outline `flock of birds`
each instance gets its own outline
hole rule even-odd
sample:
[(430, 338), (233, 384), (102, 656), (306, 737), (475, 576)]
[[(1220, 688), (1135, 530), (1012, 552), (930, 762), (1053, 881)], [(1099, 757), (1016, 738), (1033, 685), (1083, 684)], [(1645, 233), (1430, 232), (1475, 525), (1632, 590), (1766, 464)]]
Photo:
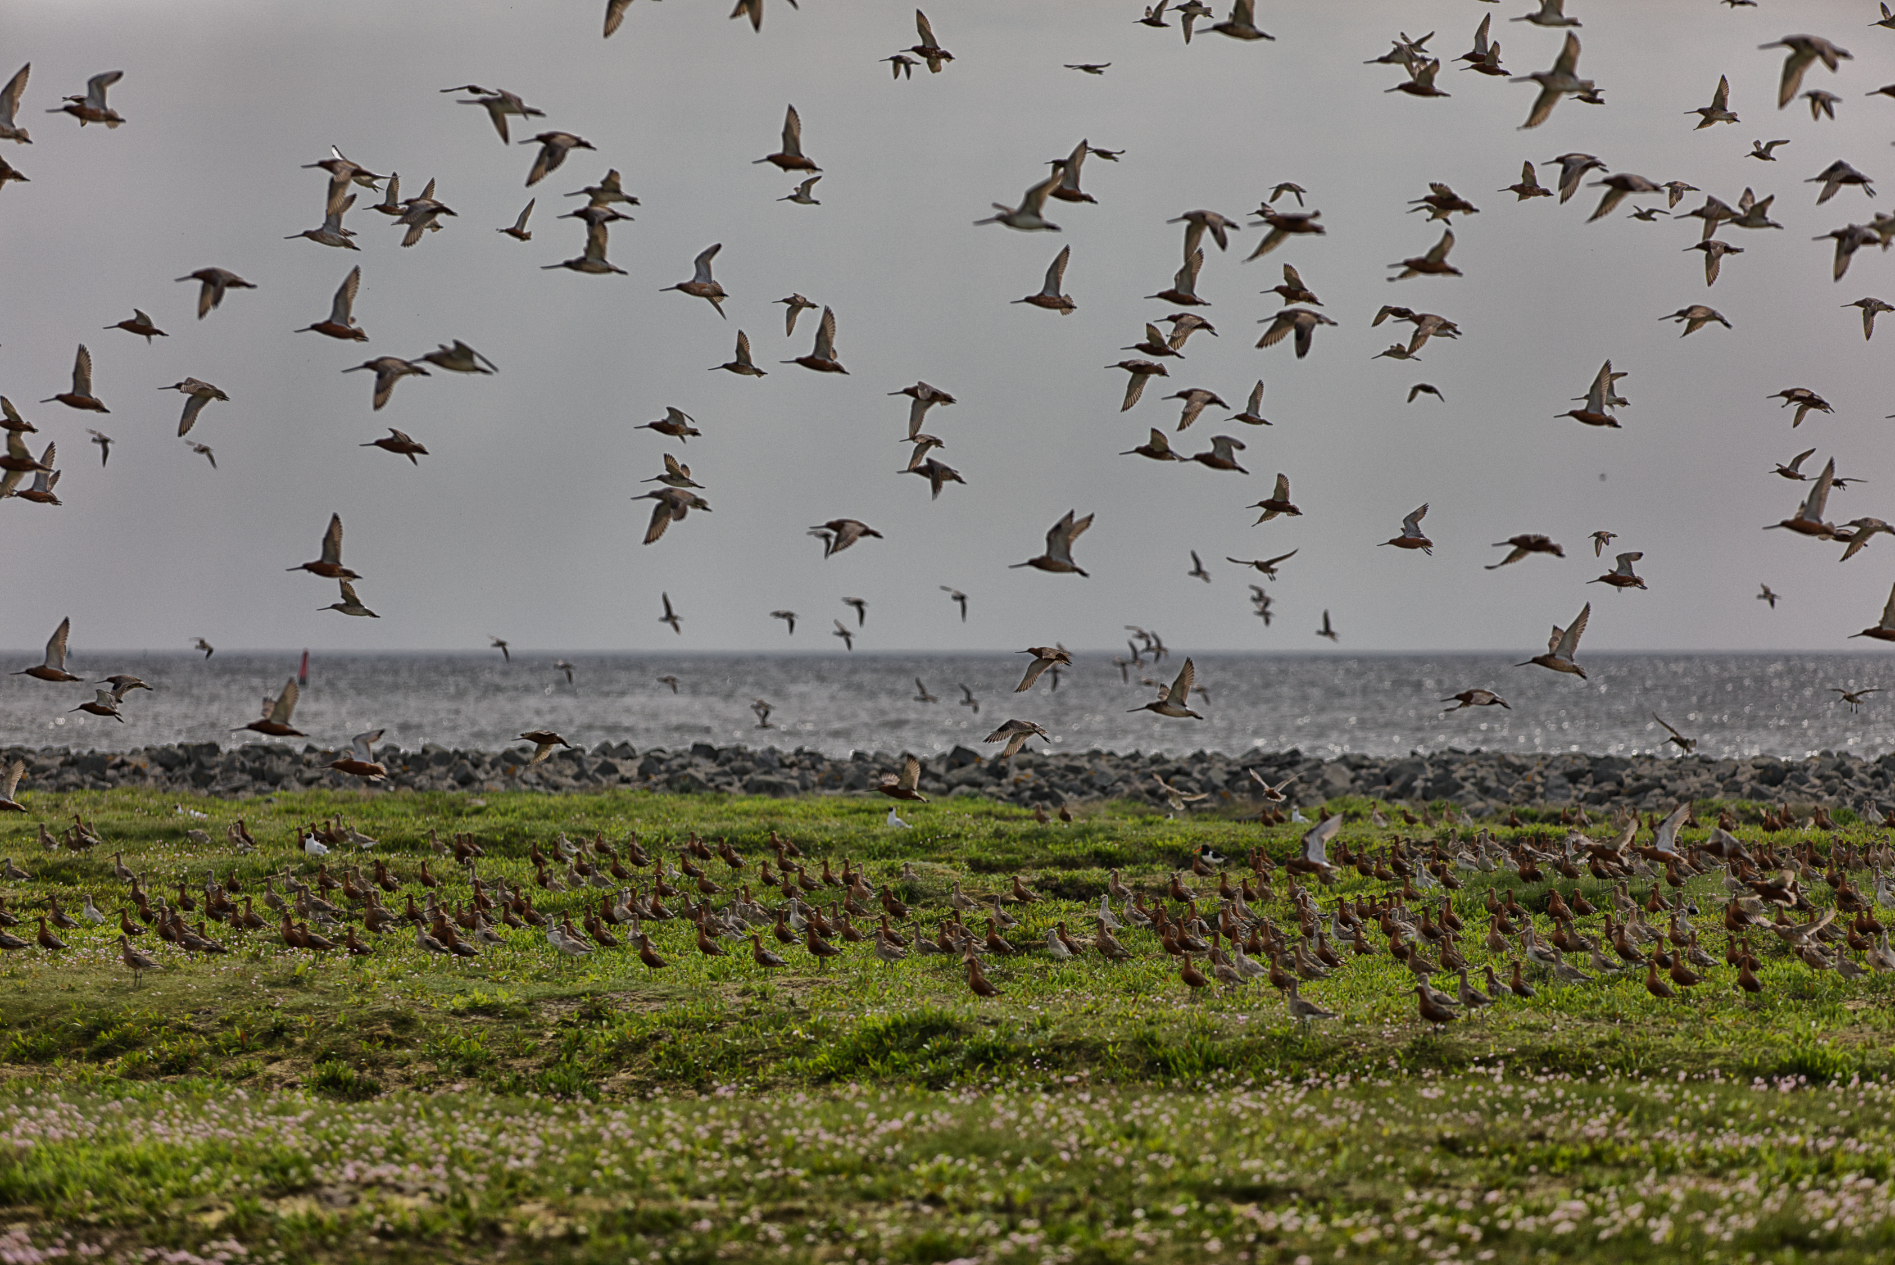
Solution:
[[(1188, 210), (1169, 222), (1182, 225), (1182, 263), (1169, 285), (1148, 297), (1178, 309), (1143, 324), (1142, 338), (1120, 349), (1138, 354), (1107, 367), (1128, 374), (1120, 412), (1136, 408), (1153, 379), (1168, 378), (1194, 336), (1219, 332), (1198, 310), (1208, 305), (1196, 290), (1208, 243), (1226, 252), (1235, 236), (1252, 228), (1265, 230), (1245, 260), (1257, 260), (1298, 239), (1326, 233), (1321, 210), (1306, 207), (1311, 190), (1287, 180), (1274, 185), (1253, 213), (1255, 223), (1207, 209)], [(458, 217), (429, 180), (418, 195), (403, 198), (398, 172), (380, 173), (332, 148), (328, 156), (305, 165), (324, 174), (321, 225), (288, 236), (324, 247), (360, 252), (348, 220), (364, 190), (381, 198), (363, 208), (401, 231), (400, 247), (413, 248)], [(1536, 9), (1512, 20), (1565, 33), (1550, 68), (1516, 76), (1505, 67), (1489, 16), (1481, 18), (1468, 51), (1453, 59), (1479, 76), (1537, 87), (1521, 128), (1539, 128), (1567, 98), (1593, 106), (1605, 103), (1601, 83), (1581, 76), (1580, 18), (1566, 14), (1563, 0), (1541, 0)], [(1588, 222), (1614, 214), (1629, 200), (1637, 200), (1636, 219), (1670, 216), (1697, 186), (1612, 169), (1595, 155), (1575, 152), (1556, 155), (1553, 188), (1542, 186), (1533, 161), (1524, 162), (1519, 181), (1505, 188), (1520, 202), (1574, 198), (1591, 172), (1603, 194)], [(1174, 432), (1150, 428), (1148, 441), (1122, 454), (1159, 462), (1190, 462), (1221, 473), (1245, 476), (1243, 439), (1229, 433), (1210, 436), (1207, 450), (1186, 454), (1173, 447), (1176, 435), (1190, 428), (1212, 407), (1231, 410), (1228, 420), (1252, 428), (1272, 425), (1263, 412), (1264, 383), (1258, 380), (1239, 411), (1206, 386), (1187, 386), (1164, 397), (1182, 404)], [(1118, 163), (1123, 153), (1081, 141), (1010, 205), (994, 203), (994, 214), (974, 222), (1028, 233), (1061, 231), (1047, 216), (1053, 206), (1080, 208), (1097, 200), (1081, 186), (1087, 157)], [(1836, 524), (1826, 517), (1829, 495), (1855, 481), (1837, 475), (1833, 456), (1814, 477), (1802, 470), (1812, 447), (1773, 472), (1809, 488), (1793, 516), (1771, 525), (1820, 542), (1844, 543), (1846, 561), (1894, 526), (1871, 516)], [(582, 253), (544, 267), (601, 277), (624, 274), (609, 258), (610, 232), (639, 202), (613, 167), (595, 182), (565, 195), (584, 201), (565, 216), (586, 226)], [(0, 460), (0, 497), (45, 506), (60, 505), (57, 443), (34, 453), (25, 439), (40, 429), (2, 396), (7, 453)], [(1746, 252), (1724, 233), (1782, 228), (1769, 218), (1774, 198), (1745, 189), (1732, 203), (1707, 193), (1702, 205), (1677, 215), (1700, 220), (1705, 284), (1715, 286), (1724, 260)], [(947, 443), (927, 430), (931, 413), (955, 405), (955, 395), (922, 380), (888, 393), (908, 399), (904, 444), (911, 452), (903, 472), (926, 479), (932, 498), (968, 480), (936, 455)], [(1812, 67), (1838, 74), (1853, 54), (1825, 38), (1798, 33), (1761, 47), (1788, 51), (1778, 81), (1777, 106), (1783, 109), (1802, 96), (1815, 119), (1833, 118), (1841, 98), (1822, 88), (1802, 89)], [(382, 410), (404, 378), (439, 372), (488, 376), (498, 369), (484, 354), (457, 339), (417, 357), (381, 354), (342, 371), (372, 373), (371, 409)], [(1463, 275), (1452, 262), (1457, 214), (1464, 221), (1480, 209), (1443, 182), (1410, 205), (1445, 227), (1432, 248), (1390, 264), (1390, 281), (1437, 283)], [(1285, 263), (1273, 292), (1282, 302), (1256, 345), (1265, 349), (1289, 342), (1297, 359), (1310, 355), (1320, 328), (1337, 325), (1295, 265)], [(1252, 0), (1235, 0), (1224, 19), (1198, 0), (1174, 7), (1161, 0), (1136, 21), (1147, 28), (1170, 29), (1175, 18), (1187, 45), (1198, 28), (1239, 41), (1273, 41), (1258, 25)], [(634, 499), (653, 502), (643, 542), (656, 545), (675, 524), (711, 509), (690, 466), (667, 451), (654, 490)], [(363, 576), (342, 563), (343, 517), (330, 518), (317, 559), (292, 567), (337, 586), (338, 599), (318, 609), (361, 618), (380, 618), (357, 591)], [(794, 338), (801, 313), (819, 311), (810, 352), (779, 363), (826, 375), (847, 375), (838, 347), (838, 315), (833, 309), (795, 292), (783, 298), (786, 337)], [(1427, 48), (1434, 34), (1412, 39), (1403, 32), (1373, 64), (1391, 66), (1405, 76), (1386, 91), (1423, 99), (1450, 95), (1441, 83), (1442, 59)], [(792, 104), (785, 111), (778, 148), (755, 160), (799, 179), (786, 201), (814, 207), (822, 170), (806, 148), (802, 118)], [(1069, 509), (1048, 528), (1042, 552), (1012, 565), (1056, 576), (1087, 577), (1075, 551), (1095, 517)], [(1413, 361), (1432, 338), (1454, 339), (1462, 332), (1452, 319), (1437, 313), (1389, 303), (1370, 322), (1408, 324), (1412, 332), (1377, 357)], [(1628, 375), (1607, 359), (1564, 417), (1593, 428), (1618, 428), (1618, 411), (1630, 405), (1617, 386)], [(546, 117), (515, 92), (470, 83), (440, 90), (483, 111), (503, 143), (512, 143), (511, 124)], [(330, 299), (327, 316), (299, 330), (351, 345), (370, 340), (353, 312), (363, 270), (355, 265)], [(93, 75), (84, 91), (48, 111), (114, 130), (128, 121), (107, 99), (123, 72)], [(517, 143), (536, 147), (523, 183), (531, 190), (591, 143), (573, 131), (547, 129)], [(1553, 626), (1546, 650), (1524, 663), (1584, 679), (1577, 653), (1592, 613), (1589, 601), (1563, 626)], [(956, 63), (923, 12), (915, 12), (917, 43), (885, 58), (898, 80), (921, 67), (940, 75)], [(176, 434), (215, 465), (213, 450), (191, 437), (210, 405), (230, 398), (212, 382), (188, 376), (161, 388), (185, 397)], [(1858, 250), (1895, 244), (1895, 214), (1877, 213), (1870, 222), (1836, 229), (1833, 277), (1840, 282)], [(207, 265), (177, 279), (196, 286), (196, 318), (206, 320), (231, 296), (256, 285), (228, 269)], [(78, 345), (69, 390), (42, 401), (94, 417), (111, 412), (94, 391), (92, 353)], [(721, 242), (698, 253), (689, 278), (664, 289), (705, 302), (723, 318), (727, 293), (714, 274)], [(828, 559), (884, 534), (859, 518), (837, 517), (808, 528)], [(1077, 308), (1063, 287), (1071, 246), (1052, 259), (1040, 288), (1015, 301), (1064, 316)], [(22, 66), (0, 94), (0, 141), (32, 143), (20, 116), (32, 71)], [(1167, 718), (1192, 719), (1193, 664), (1187, 658), (1177, 678), (1142, 709)], [(1494, 546), (1509, 551), (1489, 571), (1537, 557), (1565, 558), (1565, 549), (1544, 532), (1521, 532)], [(1820, 185), (1818, 206), (1851, 187), (1873, 197), (1872, 179), (1839, 159), (1806, 181)], [(1302, 516), (1286, 473), (1276, 473), (1270, 495), (1249, 506), (1260, 511), (1258, 525)], [(1728, 76), (1722, 76), (1705, 106), (1689, 110), (1699, 130), (1737, 124)], [(1400, 551), (1432, 554), (1425, 503), (1402, 518), (1399, 532), (1381, 543)], [(116, 718), (128, 693), (148, 685), (118, 674), (77, 710)], [(1624, 592), (1648, 587), (1636, 569), (1643, 551), (1617, 552), (1612, 569), (1590, 581)], [(49, 642), (44, 662), (25, 674), (51, 683), (80, 680), (64, 669), (69, 620)], [(1797, 385), (1776, 393), (1797, 427), (1809, 413), (1834, 411), (1815, 389)], [(293, 682), (246, 729), (288, 734), (295, 695)], [(757, 365), (748, 333), (737, 330), (732, 360), (709, 367), (752, 379), (778, 371)], [(680, 444), (701, 433), (689, 412), (669, 406), (664, 417), (641, 427)], [(396, 428), (364, 444), (416, 463), (429, 448)], [(1688, 336), (1729, 320), (1700, 302), (1667, 314)], [(167, 335), (142, 308), (106, 328), (151, 341)], [(1294, 548), (1267, 558), (1226, 560), (1271, 581), (1299, 553)], [(1009, 755), (1044, 729), (1029, 721), (1011, 720), (987, 740), (1006, 743)], [(517, 242), (530, 242), (537, 194), (498, 232)], [(843, 598), (856, 612), (853, 628), (837, 617), (832, 632), (850, 651), (866, 620), (866, 600)], [(1878, 621), (1854, 636), (1895, 643), (1894, 588)], [(1861, 309), (1864, 338), (1872, 338), (1875, 318), (1895, 306), (1868, 295), (1850, 305)], [(1508, 706), (1497, 692), (1479, 687), (1453, 696), (1459, 707)], [(608, 0), (603, 35), (611, 37), (627, 19), (629, 0)], [(740, 0), (732, 14), (762, 29), (763, 0)], [(1274, 618), (1269, 590), (1251, 584), (1253, 610), (1267, 624)], [(682, 636), (684, 616), (666, 592), (660, 621)], [(1031, 648), (1035, 664), (1071, 665), (1064, 648)], [(1787, 140), (1759, 141), (1749, 156), (1770, 163)], [(87, 432), (107, 464), (113, 439), (97, 429)], [(1073, 63), (1067, 68), (1090, 75), (1105, 75), (1111, 63)], [(0, 188), (27, 175), (0, 159)], [(1443, 394), (1430, 383), (1410, 386), (1407, 400)], [(1597, 558), (1616, 537), (1602, 529), (1591, 534)], [(1326, 609), (1316, 636), (1341, 639)], [(1190, 575), (1210, 582), (1212, 575), (1193, 550)], [(795, 634), (797, 612), (781, 609), (769, 612)], [(965, 621), (968, 595), (943, 584)], [(1838, 691), (1852, 708), (1874, 690)], [(1778, 595), (1766, 585), (1757, 596), (1774, 609)], [(337, 762), (378, 770), (372, 758)], [(1895, 83), (1867, 94), (1895, 98)], [(768, 727), (768, 705), (759, 700), (759, 724)], [(1019, 690), (1029, 690), (1039, 673), (1030, 671)], [(1688, 750), (1691, 741), (1672, 729), (1673, 740)], [(933, 699), (918, 680), (919, 700)], [(966, 687), (963, 703), (979, 708)], [(1895, 29), (1886, 16), (1874, 26)]]
[[(227, 936), (273, 935), (291, 950), (373, 956), (382, 938), (409, 938), (420, 955), (466, 960), (534, 931), (562, 959), (627, 952), (658, 973), (682, 954), (751, 961), (761, 973), (864, 954), (889, 967), (913, 955), (955, 961), (976, 997), (1001, 994), (987, 967), (1026, 955), (1048, 961), (1176, 961), (1176, 977), (1192, 995), (1218, 985), (1231, 994), (1262, 978), (1283, 995), (1288, 1017), (1305, 1024), (1339, 1015), (1300, 993), (1366, 962), (1393, 963), (1425, 1024), (1438, 1028), (1506, 1000), (1532, 998), (1540, 988), (1636, 979), (1657, 1000), (1684, 998), (1704, 984), (1726, 984), (1751, 997), (1767, 991), (1764, 962), (1852, 979), (1895, 969), (1880, 911), (1895, 908), (1884, 870), (1895, 858), (1885, 842), (1859, 849), (1835, 837), (1824, 856), (1812, 841), (1742, 843), (1728, 815), (1689, 845), (1680, 832), (1701, 826), (1683, 805), (1661, 822), (1626, 814), (1613, 840), (1586, 835), (1584, 810), (1569, 810), (1567, 830), (1470, 831), (1398, 808), (1370, 810), (1377, 835), (1346, 843), (1340, 814), (1316, 823), (1282, 862), (1256, 847), (1239, 866), (1200, 846), (1182, 867), (1129, 884), (1113, 869), (1096, 905), (1062, 915), (1018, 873), (1004, 889), (980, 896), (907, 864), (877, 880), (845, 858), (838, 874), (826, 856), (813, 876), (800, 847), (770, 831), (767, 857), (746, 857), (727, 840), (688, 839), (647, 849), (637, 836), (530, 844), (531, 882), (508, 880), (473, 835), (428, 836), (427, 851), (408, 874), (372, 851), (380, 842), (337, 819), (296, 828), (315, 872), (286, 868), (244, 880), (233, 861), (258, 849), (242, 818), (225, 829), (231, 854), (198, 881), (180, 872), (173, 893), (111, 854), (120, 894), (101, 909), (88, 889), (47, 892), (38, 915), (15, 912), (0, 891), (0, 951), (64, 953), (63, 931), (116, 932), (120, 959), (135, 975), (167, 965), (146, 934), (192, 957), (230, 953)], [(42, 846), (84, 853), (110, 845), (79, 815), (61, 837), (40, 826)], [(0, 882), (32, 880), (10, 857), (0, 860)], [(1766, 826), (1823, 828), (1822, 810), (1811, 822), (1773, 821)], [(1352, 896), (1328, 892), (1353, 869)], [(1721, 929), (1722, 958), (1700, 940)], [(1402, 833), (1413, 826), (1438, 827), (1432, 839)], [(1069, 931), (1066, 918), (1093, 923), (1090, 933)], [(32, 939), (7, 930), (37, 921)]]

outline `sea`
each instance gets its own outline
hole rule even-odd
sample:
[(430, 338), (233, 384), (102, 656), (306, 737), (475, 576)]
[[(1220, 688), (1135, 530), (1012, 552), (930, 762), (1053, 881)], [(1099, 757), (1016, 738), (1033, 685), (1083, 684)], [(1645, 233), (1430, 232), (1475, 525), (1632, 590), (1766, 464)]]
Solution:
[[(493, 653), (312, 654), (294, 723), (322, 748), (342, 746), (355, 734), (383, 728), (385, 743), (498, 750), (526, 730), (551, 728), (586, 748), (605, 743), (677, 749), (696, 743), (806, 748), (841, 757), (855, 750), (931, 754), (980, 742), (1010, 717), (1036, 721), (1052, 735), (1051, 750), (1178, 753), (1300, 750), (1326, 759), (1349, 752), (1382, 756), (1457, 750), (1623, 754), (1676, 750), (1658, 716), (1714, 758), (1844, 752), (1871, 758), (1895, 749), (1895, 671), (1886, 657), (1872, 654), (1599, 654), (1586, 658), (1586, 681), (1484, 654), (1204, 654), (1195, 656), (1197, 719), (1169, 719), (1139, 709), (1177, 674), (1181, 659), (1122, 663), (1125, 652), (1074, 653), (1074, 665), (1017, 694), (1026, 654), (648, 654), (515, 652), (510, 662)], [(266, 741), (234, 730), (253, 719), (300, 666), (300, 653), (219, 652), (214, 655), (89, 652), (86, 667), (136, 674), (153, 687), (124, 699), (125, 724), (73, 710), (93, 687), (0, 674), (0, 744), (116, 751), (169, 743)], [(1476, 686), (1497, 691), (1510, 705), (1451, 711), (1449, 696)], [(1884, 687), (1853, 708), (1835, 692)], [(37, 663), (38, 650), (7, 653), (3, 665)], [(768, 704), (768, 728), (759, 727), (757, 700)]]

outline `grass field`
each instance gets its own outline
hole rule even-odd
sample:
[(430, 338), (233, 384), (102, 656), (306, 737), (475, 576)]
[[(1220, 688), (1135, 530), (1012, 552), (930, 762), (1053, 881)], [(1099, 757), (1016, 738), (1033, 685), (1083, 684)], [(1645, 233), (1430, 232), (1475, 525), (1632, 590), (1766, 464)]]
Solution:
[[(1234, 884), (1257, 846), (1280, 863), (1302, 830), (1112, 805), (1067, 826), (997, 805), (902, 805), (910, 830), (886, 826), (887, 801), (602, 795), (291, 795), (239, 803), (119, 791), (28, 797), (35, 817), (0, 822), (0, 851), (33, 875), (0, 886), (28, 941), (49, 895), (75, 913), (89, 893), (110, 921), (60, 932), (69, 948), (9, 951), (0, 967), (0, 1149), (0, 1261), (53, 1247), (183, 1251), (300, 1259), (714, 1259), (755, 1255), (910, 1260), (1336, 1259), (1510, 1259), (1542, 1252), (1578, 1259), (1758, 1258), (1880, 1259), (1891, 1249), (1886, 1100), (1894, 977), (1813, 970), (1766, 930), (1751, 935), (1764, 992), (1747, 997), (1721, 962), (1682, 998), (1653, 998), (1642, 974), (1538, 989), (1436, 1031), (1418, 1019), (1412, 975), (1380, 946), (1301, 990), (1339, 1017), (1302, 1029), (1266, 981), (1193, 993), (1150, 930), (1120, 931), (1132, 961), (1051, 960), (1042, 937), (1056, 920), (1085, 942), (1110, 869), (1154, 903), (1199, 847), (1224, 855)], [(361, 958), (287, 948), (275, 931), (208, 930), (232, 951), (208, 958), (139, 938), (160, 965), (135, 984), (116, 950), (123, 895), (111, 852), (176, 905), (179, 878), (198, 899), (211, 871), (257, 898), (268, 875), (315, 875), (298, 826), (338, 815), (379, 842), (362, 857), (338, 845), (327, 870), (381, 857), (407, 884), (385, 901), (398, 911), (425, 857), (449, 908), (472, 893), (464, 871), (428, 850), (429, 833), (477, 839), (482, 882), (504, 877), (554, 915), (603, 895), (537, 888), (528, 851), (600, 833), (676, 863), (686, 837), (729, 842), (748, 864), (704, 863), (722, 904), (755, 878), (771, 830), (800, 846), (811, 874), (847, 858), (912, 906), (931, 935), (957, 882), (971, 895), (1005, 891), (1016, 874), (1046, 901), (1008, 906), (1020, 955), (985, 958), (998, 997), (975, 998), (955, 955), (882, 962), (854, 943), (826, 966), (757, 928), (790, 964), (767, 973), (740, 941), (705, 957), (685, 919), (643, 924), (667, 966), (652, 971), (625, 947), (570, 961), (530, 927), (464, 961), (423, 954), (405, 923)], [(1464, 869), (1452, 897), (1469, 965), (1506, 964), (1481, 945), (1489, 892), (1544, 911), (1548, 885)], [(1706, 949), (1722, 951), (1725, 891), (1708, 875), (1686, 885)], [(62, 826), (77, 812), (107, 842), (85, 854), (40, 849), (37, 825)], [(1749, 847), (1874, 841), (1854, 823), (1838, 832), (1738, 830)], [(1349, 821), (1342, 843), (1382, 851), (1396, 832), (1427, 845), (1445, 830)], [(1391, 885), (1346, 870), (1318, 902), (1378, 895)], [(1264, 914), (1293, 931), (1287, 875), (1276, 869)], [(1564, 825), (1491, 826), (1496, 838), (1559, 842)], [(261, 846), (241, 856), (224, 839), (239, 814)], [(1560, 881), (1606, 908), (1609, 883)], [(1187, 876), (1208, 916), (1219, 880)]]

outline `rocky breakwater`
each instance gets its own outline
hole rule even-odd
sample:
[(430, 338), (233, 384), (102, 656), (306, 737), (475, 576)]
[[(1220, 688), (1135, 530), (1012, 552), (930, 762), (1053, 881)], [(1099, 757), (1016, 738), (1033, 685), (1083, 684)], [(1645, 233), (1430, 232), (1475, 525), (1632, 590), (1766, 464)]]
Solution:
[[(1684, 799), (1713, 799), (1873, 808), (1895, 802), (1895, 753), (1871, 760), (1825, 752), (1805, 759), (1513, 754), (1450, 750), (1402, 757), (1343, 756), (1325, 760), (1295, 752), (1178, 755), (1104, 752), (1025, 752), (1006, 765), (963, 746), (922, 760), (921, 789), (932, 798), (971, 795), (1028, 806), (1117, 799), (1165, 803), (1161, 777), (1200, 810), (1248, 803), (1259, 793), (1252, 771), (1274, 785), (1293, 777), (1285, 794), (1303, 808), (1345, 795), (1409, 802), (1453, 801), (1476, 815), (1508, 806), (1615, 805), (1655, 810)], [(865, 793), (902, 764), (901, 753), (859, 752), (842, 759), (812, 751), (695, 744), (687, 749), (635, 748), (623, 743), (561, 751), (528, 770), (529, 747), (490, 751), (384, 747), (376, 755), (389, 769), (392, 789), (483, 792), (515, 788), (559, 793), (619, 789), (774, 796)], [(227, 748), (206, 742), (111, 752), (10, 748), (0, 754), (0, 763), (25, 760), (24, 791), (146, 787), (237, 798), (305, 788), (358, 786), (326, 766), (343, 753), (308, 745), (248, 744)]]

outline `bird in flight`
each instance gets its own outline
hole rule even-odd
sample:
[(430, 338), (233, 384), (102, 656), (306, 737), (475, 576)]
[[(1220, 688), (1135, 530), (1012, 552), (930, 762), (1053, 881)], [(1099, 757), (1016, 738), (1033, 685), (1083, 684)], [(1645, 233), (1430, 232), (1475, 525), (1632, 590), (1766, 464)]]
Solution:
[(852, 652), (855, 633), (839, 620), (833, 620), (834, 628), (832, 635), (844, 640), (847, 650)]
[(1774, 610), (1781, 595), (1775, 593), (1768, 585), (1764, 583), (1759, 594), (1755, 595), (1755, 600), (1762, 600), (1767, 602), (1770, 609)]
[(519, 735), (520, 739), (533, 744), (535, 748), (533, 756), (529, 759), (525, 767), (530, 768), (546, 760), (551, 754), (554, 747), (558, 746), (570, 749), (573, 745), (555, 732), (548, 730), (534, 730), (525, 732)]
[(30, 666), (12, 675), (27, 675), (36, 679), (56, 683), (81, 681), (81, 677), (65, 671), (65, 664), (70, 627), (70, 617), (63, 620), (47, 643), (42, 663)]
[(787, 610), (776, 610), (769, 613), (771, 617), (782, 620), (787, 624), (789, 634), (793, 636), (797, 616), (796, 612)]
[(1586, 603), (1579, 614), (1566, 629), (1555, 626), (1549, 639), (1547, 652), (1515, 666), (1541, 666), (1554, 671), (1574, 675), (1586, 680), (1586, 674), (1574, 659), (1580, 639), (1586, 628), (1590, 614), (1590, 604)]
[(261, 718), (232, 731), (237, 732), (248, 730), (272, 737), (306, 736), (291, 726), (292, 716), (299, 697), (299, 689), (293, 677), (288, 679), (282, 691), (275, 697), (264, 697)]
[(958, 605), (962, 623), (966, 622), (967, 616), (967, 595), (963, 592), (946, 585), (940, 585), (940, 590), (948, 594), (951, 600)]
[(926, 704), (935, 703), (939, 701), (938, 697), (930, 694), (918, 676), (914, 681), (918, 692), (914, 700)]
[(1192, 569), (1186, 573), (1188, 577), (1200, 579), (1207, 584), (1212, 582), (1212, 576), (1204, 566), (1195, 550), (1191, 550), (1190, 554), (1193, 564)]
[(1628, 552), (1616, 555), (1616, 565), (1613, 571), (1587, 582), (1590, 583), (1605, 583), (1621, 591), (1631, 588), (1645, 589), (1646, 585), (1643, 579), (1634, 573), (1633, 565), (1643, 557), (1642, 552)]
[(1510, 552), (1502, 561), (1483, 568), (1493, 570), (1514, 563), (1533, 553), (1544, 553), (1561, 558), (1565, 557), (1563, 549), (1549, 538), (1539, 534), (1520, 534), (1498, 543), (1492, 547), (1510, 547)]
[(856, 611), (858, 622), (858, 628), (865, 626), (866, 614), (868, 604), (865, 599), (846, 597), (840, 598), (843, 604), (851, 607)]
[(1408, 550), (1419, 549), (1431, 556), (1433, 543), (1421, 530), (1420, 521), (1427, 514), (1429, 506), (1425, 503), (1403, 519), (1401, 535), (1380, 543)]
[(1188, 704), (1194, 681), (1194, 666), (1191, 659), (1187, 657), (1172, 685), (1160, 688), (1158, 699), (1130, 711), (1147, 710), (1164, 717), (1204, 719), (1201, 715), (1189, 709)]
[(1005, 742), (1005, 746), (998, 756), (999, 760), (1009, 760), (1020, 751), (1026, 742), (1037, 736), (1041, 740), (1050, 742), (1050, 737), (1041, 726), (1033, 722), (1016, 719), (1010, 719), (983, 740), (987, 743)]
[(1020, 652), (1034, 656), (1029, 664), (1021, 681), (1015, 688), (1015, 692), (1026, 692), (1049, 668), (1056, 668), (1062, 665), (1068, 667), (1072, 666), (1072, 660), (1069, 652), (1058, 646), (1043, 646), (1029, 648)]
[(1852, 713), (1859, 712), (1868, 695), (1878, 692), (1882, 692), (1882, 687), (1870, 687), (1852, 691), (1842, 689), (1838, 687), (1827, 687), (1839, 695), (1837, 702), (1848, 704)]
[(1678, 746), (1684, 753), (1689, 754), (1693, 752), (1698, 740), (1693, 738), (1687, 738), (1678, 730), (1660, 717), (1654, 712), (1652, 716), (1653, 720), (1667, 731), (1670, 736), (1667, 740), (1670, 744)]
[(194, 648), (203, 651), (207, 661), (214, 653), (214, 647), (205, 639), (200, 637), (194, 639)]
[(1070, 510), (1047, 531), (1045, 553), (1018, 564), (1011, 564), (1010, 569), (1029, 567), (1052, 573), (1070, 573), (1085, 577), (1088, 573), (1074, 563), (1071, 553), (1073, 542), (1092, 525), (1094, 514), (1075, 520), (1075, 511)]
[(510, 664), (510, 643), (506, 640), (490, 635), (490, 648), (497, 648), (502, 650), (504, 663)]
[(670, 601), (667, 593), (661, 593), (663, 612), (658, 622), (670, 625), (675, 634), (681, 635), (681, 617), (675, 611)]
[(974, 715), (978, 715), (980, 707), (979, 701), (969, 688), (962, 682), (958, 687), (961, 691), (963, 696), (959, 701), (959, 705), (968, 707)]
[(1474, 688), (1459, 693), (1449, 698), (1438, 700), (1444, 702), (1457, 701), (1457, 707), (1445, 709), (1448, 713), (1472, 707), (1480, 707), (1498, 705), (1508, 710), (1512, 710), (1504, 699), (1492, 691), (1480, 688)]

